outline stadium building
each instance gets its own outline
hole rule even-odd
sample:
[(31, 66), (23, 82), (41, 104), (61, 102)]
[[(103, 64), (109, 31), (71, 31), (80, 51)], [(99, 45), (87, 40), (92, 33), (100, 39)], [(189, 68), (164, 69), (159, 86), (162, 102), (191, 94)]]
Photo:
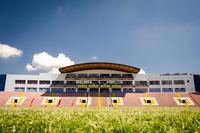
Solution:
[(162, 74), (147, 74), (140, 68), (121, 64), (101, 62), (90, 63), (78, 64), (64, 67), (59, 69), (62, 74), (54, 74), (24, 75), (14, 75), (4, 74), (0, 75), (0, 106), (22, 106), (26, 107), (39, 106), (82, 106), (86, 107), (93, 106), (141, 106), (151, 105), (170, 106), (200, 106), (200, 96), (198, 92), (200, 91), (200, 76), (195, 74), (186, 73)]

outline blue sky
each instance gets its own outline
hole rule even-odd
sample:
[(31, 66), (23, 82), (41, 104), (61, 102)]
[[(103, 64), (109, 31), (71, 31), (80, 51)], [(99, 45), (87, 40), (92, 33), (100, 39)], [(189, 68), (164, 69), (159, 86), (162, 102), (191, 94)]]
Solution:
[[(102, 61), (120, 63), (134, 66), (142, 68), (148, 73), (185, 72), (200, 73), (200, 43), (200, 1), (198, 0), (0, 0), (0, 43), (8, 45), (24, 52), (22, 55), (14, 57), (0, 58), (0, 73), (19, 74), (30, 74), (42, 72), (44, 69), (37, 71), (28, 71), (26, 68), (27, 64), (39, 68), (38, 64), (34, 64), (33, 57), (35, 54), (44, 53), (56, 58), (61, 53), (72, 62), (81, 63), (91, 61)], [(0, 48), (0, 52), (4, 51)]]

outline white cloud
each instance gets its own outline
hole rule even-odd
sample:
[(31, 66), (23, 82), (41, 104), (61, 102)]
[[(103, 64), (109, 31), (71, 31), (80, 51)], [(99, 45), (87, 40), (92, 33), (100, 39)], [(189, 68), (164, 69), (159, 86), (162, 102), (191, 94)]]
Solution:
[(71, 58), (65, 56), (63, 53), (59, 53), (57, 57), (54, 57), (45, 52), (41, 52), (43, 53), (38, 53), (34, 54), (32, 61), (32, 63), (26, 65), (26, 69), (29, 71), (48, 71), (50, 73), (59, 73), (58, 68), (71, 65), (75, 64), (75, 62), (70, 59)]
[(10, 46), (6, 44), (1, 44), (0, 42), (0, 58), (7, 58), (11, 57), (20, 56), (24, 53), (23, 52), (22, 50), (17, 50), (19, 49)]

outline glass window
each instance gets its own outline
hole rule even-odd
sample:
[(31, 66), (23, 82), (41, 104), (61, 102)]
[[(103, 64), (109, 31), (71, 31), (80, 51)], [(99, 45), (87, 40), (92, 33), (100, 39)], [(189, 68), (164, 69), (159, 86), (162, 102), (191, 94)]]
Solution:
[(135, 85), (138, 86), (147, 86), (147, 81), (135, 81)]
[(148, 91), (147, 90), (146, 88), (137, 88), (136, 87), (135, 92), (139, 93), (143, 93)]
[(66, 85), (76, 85), (76, 81), (68, 81), (67, 80)]
[(174, 84), (177, 85), (184, 85), (185, 83), (185, 81), (183, 80), (174, 80)]
[(175, 92), (186, 92), (186, 89), (184, 88), (175, 88)]
[(160, 85), (160, 81), (149, 81), (149, 84), (152, 85)]
[(100, 84), (107, 84), (107, 81), (100, 81)]
[(50, 84), (50, 81), (46, 80), (43, 80), (39, 81), (39, 84)]
[(149, 92), (161, 92), (161, 89), (159, 88), (149, 88)]
[(111, 77), (114, 78), (121, 78), (121, 74), (111, 74)]
[(64, 81), (52, 81), (52, 85), (64, 85)]
[(90, 81), (91, 85), (92, 84), (98, 85), (99, 81)]
[(76, 92), (76, 89), (74, 88), (66, 88), (66, 92)]
[(88, 77), (87, 74), (78, 74), (78, 78), (87, 78)]
[(39, 88), (39, 92), (50, 92), (50, 88)]
[(25, 92), (25, 88), (21, 87), (15, 87), (14, 90), (16, 92)]
[(132, 81), (123, 81), (123, 85), (133, 85)]
[(125, 78), (133, 78), (133, 75), (131, 74), (122, 74), (122, 77)]
[(28, 88), (27, 87), (26, 92), (37, 92), (37, 88)]
[(92, 78), (98, 78), (100, 76), (97, 74), (89, 74), (89, 77)]
[(15, 84), (25, 84), (26, 82), (26, 80), (15, 80)]
[(62, 88), (53, 88), (52, 87), (51, 92), (58, 93), (63, 93), (64, 91), (64, 89)]
[(27, 84), (37, 84), (38, 81), (36, 80), (29, 80), (28, 79)]
[(88, 91), (95, 93), (93, 92), (98, 93), (98, 89), (92, 89), (92, 88)]
[(78, 89), (78, 92), (83, 92), (83, 93), (87, 92), (87, 89), (85, 89), (81, 88), (83, 89)]
[(113, 93), (116, 92), (114, 93), (121, 92), (121, 89), (115, 88), (117, 89), (113, 88), (112, 91)]
[(162, 85), (172, 85), (172, 80), (162, 80)]
[(103, 78), (109, 78), (111, 76), (108, 74), (100, 74), (100, 77)]
[(76, 74), (68, 74), (67, 73), (66, 78), (76, 78)]
[(173, 92), (173, 88), (162, 88), (162, 92)]
[(123, 92), (132, 92), (134, 91), (130, 88), (125, 88), (124, 87)]

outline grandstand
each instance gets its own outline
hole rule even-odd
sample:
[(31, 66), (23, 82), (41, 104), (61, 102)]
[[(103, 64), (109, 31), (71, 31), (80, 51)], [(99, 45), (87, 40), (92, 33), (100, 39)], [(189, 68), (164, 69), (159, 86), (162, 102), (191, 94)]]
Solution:
[(144, 70), (140, 68), (121, 64), (102, 62), (94, 62), (90, 63), (86, 63), (63, 67), (59, 69), (60, 74), (51, 74), (29, 75), (18, 75), (0, 74), (0, 107), (23, 107), (27, 108), (32, 107), (102, 107), (157, 107), (162, 107), (166, 106), (171, 107), (200, 107), (200, 76), (196, 74), (185, 73), (165, 74), (152, 74), (140, 73)]

